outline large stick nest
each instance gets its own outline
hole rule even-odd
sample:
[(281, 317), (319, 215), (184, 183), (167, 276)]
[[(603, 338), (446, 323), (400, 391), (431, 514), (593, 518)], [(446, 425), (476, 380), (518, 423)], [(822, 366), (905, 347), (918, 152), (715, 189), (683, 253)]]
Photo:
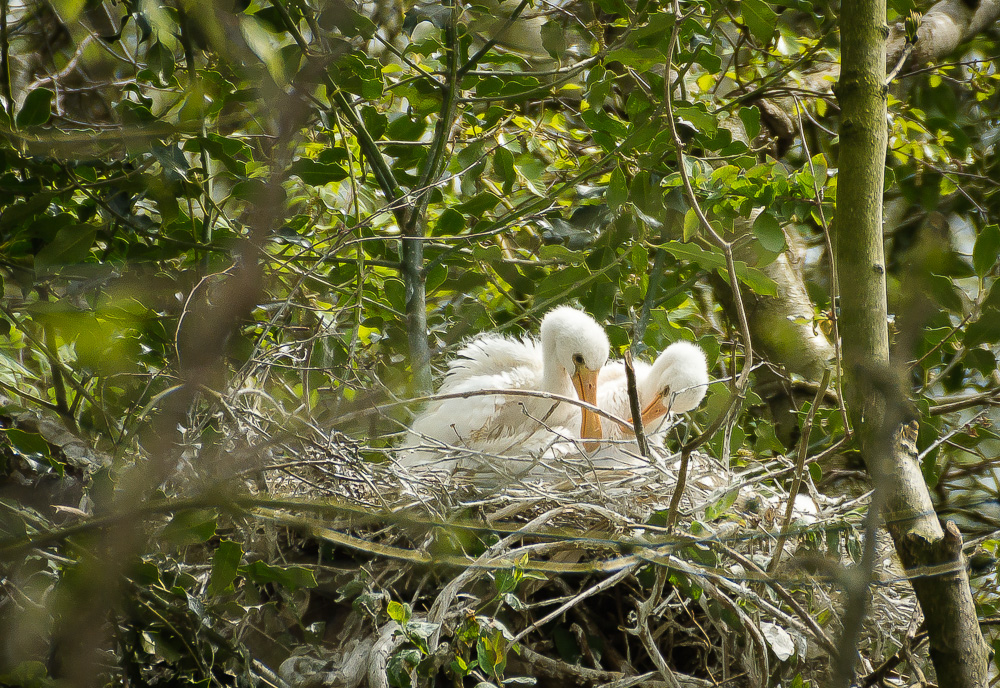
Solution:
[(868, 674), (897, 649), (916, 619), (913, 595), (893, 559), (890, 541), (880, 536), (870, 600), (849, 600), (838, 584), (862, 556), (867, 498), (829, 498), (819, 493), (806, 475), (789, 520), (785, 520), (792, 463), (784, 459), (750, 461), (733, 470), (698, 452), (685, 458), (654, 445), (650, 457), (616, 469), (578, 454), (544, 460), (531, 457), (445, 456), (472, 467), (449, 471), (401, 467), (393, 450), (367, 447), (339, 434), (313, 429), (291, 445), (276, 445), (258, 488), (276, 500), (267, 511), (278, 524), (295, 526), (294, 542), (323, 542), (317, 553), (327, 588), (339, 590), (332, 604), (328, 593), (314, 592), (313, 604), (326, 614), (327, 642), (302, 648), (281, 665), (281, 677), (291, 685), (388, 686), (454, 680), (473, 662), (473, 682), (532, 677), (551, 685), (763, 686), (773, 679), (823, 679), (836, 652), (845, 604), (870, 604), (860, 646), (861, 671)]

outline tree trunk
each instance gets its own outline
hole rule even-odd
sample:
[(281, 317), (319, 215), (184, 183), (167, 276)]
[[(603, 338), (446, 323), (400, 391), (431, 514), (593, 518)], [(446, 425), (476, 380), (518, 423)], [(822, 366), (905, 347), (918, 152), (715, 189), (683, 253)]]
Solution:
[[(842, 108), (840, 157), (836, 223), (836, 260), (841, 286), (841, 327), (846, 376), (845, 393), (861, 450), (876, 490), (873, 506), (879, 506), (904, 567), (913, 577), (913, 585), (925, 617), (929, 635), (931, 657), (941, 684), (956, 688), (985, 688), (987, 679), (988, 650), (980, 632), (957, 527), (950, 523), (944, 530), (936, 516), (915, 456), (914, 423), (906, 424), (907, 404), (902, 384), (889, 366), (886, 290), (882, 234), (882, 204), (885, 156), (887, 145), (886, 104), (886, 51), (885, 0), (845, 0), (841, 8), (842, 68), (836, 94)], [(845, 685), (851, 676), (840, 675), (838, 685)]]

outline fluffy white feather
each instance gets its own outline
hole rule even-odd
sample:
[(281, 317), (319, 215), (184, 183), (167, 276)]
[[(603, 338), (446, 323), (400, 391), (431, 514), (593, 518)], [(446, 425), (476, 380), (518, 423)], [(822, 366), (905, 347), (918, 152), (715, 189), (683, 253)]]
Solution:
[[(696, 345), (683, 340), (670, 345), (660, 354), (652, 365), (639, 361), (634, 362), (638, 398), (645, 428), (650, 430), (669, 413), (685, 413), (697, 407), (705, 397), (709, 380), (705, 353)], [(631, 420), (632, 415), (629, 403), (624, 363), (620, 361), (613, 361), (604, 366), (598, 379), (598, 406), (603, 410), (625, 420)], [(602, 417), (603, 435), (609, 439), (623, 439), (632, 435), (620, 425)]]
[[(587, 314), (569, 307), (559, 307), (549, 312), (543, 319), (538, 340), (509, 338), (496, 335), (484, 335), (469, 341), (451, 362), (439, 392), (444, 395), (492, 389), (544, 391), (572, 398), (588, 398), (595, 403), (598, 374), (607, 361), (609, 343), (602, 327)], [(543, 452), (558, 441), (581, 435), (600, 436), (600, 425), (595, 414), (581, 414), (580, 407), (535, 397), (490, 395), (472, 396), (434, 401), (414, 420), (403, 446), (411, 449), (402, 453), (400, 460), (405, 465), (436, 463), (443, 469), (454, 468), (455, 460), (442, 459), (446, 445), (491, 454), (523, 455)], [(440, 450), (432, 448), (436, 442), (443, 444)]]

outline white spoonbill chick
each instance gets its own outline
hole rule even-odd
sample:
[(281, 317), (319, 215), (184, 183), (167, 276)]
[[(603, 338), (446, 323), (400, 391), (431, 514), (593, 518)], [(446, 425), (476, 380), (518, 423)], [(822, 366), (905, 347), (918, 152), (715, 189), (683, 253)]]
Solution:
[[(589, 315), (572, 307), (562, 306), (549, 311), (542, 320), (539, 339), (512, 338), (496, 335), (482, 335), (469, 341), (450, 364), (438, 394), (459, 394), (487, 390), (520, 390), (546, 392), (580, 400), (596, 405), (598, 377), (608, 358), (609, 342), (603, 328)], [(495, 394), (435, 400), (414, 420), (403, 447), (421, 447), (419, 451), (404, 452), (400, 459), (404, 465), (426, 464), (440, 458), (444, 445), (439, 452), (432, 449), (436, 441), (452, 447), (493, 454), (522, 455), (539, 452), (558, 441), (574, 438), (600, 439), (602, 428), (598, 415), (575, 405), (538, 397)], [(454, 466), (452, 462), (443, 462), (442, 469)]]
[[(637, 391), (643, 425), (648, 430), (652, 430), (667, 413), (684, 413), (697, 407), (705, 397), (709, 381), (706, 358), (701, 348), (689, 342), (679, 341), (668, 346), (657, 358), (652, 365), (639, 361), (634, 362)], [(599, 391), (597, 405), (603, 410), (622, 419), (631, 421), (632, 415), (629, 402), (624, 362), (613, 361), (602, 368), (598, 382)], [(619, 424), (601, 417), (604, 437), (614, 440), (627, 439), (634, 436)]]

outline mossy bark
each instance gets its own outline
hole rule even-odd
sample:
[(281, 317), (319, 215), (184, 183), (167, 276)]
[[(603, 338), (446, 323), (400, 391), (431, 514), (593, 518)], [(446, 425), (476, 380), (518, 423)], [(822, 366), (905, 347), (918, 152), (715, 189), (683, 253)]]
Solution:
[(916, 459), (915, 433), (902, 383), (889, 362), (885, 268), (882, 231), (882, 199), (887, 136), (886, 109), (886, 0), (845, 0), (841, 6), (842, 68), (836, 94), (842, 109), (836, 224), (836, 260), (841, 288), (841, 327), (846, 376), (845, 393), (851, 412), (851, 420), (876, 491), (876, 499), (902, 562), (910, 575), (928, 627), (931, 657), (941, 684), (957, 688), (985, 688), (987, 681), (988, 649), (981, 636), (958, 531), (953, 523), (941, 528)]

